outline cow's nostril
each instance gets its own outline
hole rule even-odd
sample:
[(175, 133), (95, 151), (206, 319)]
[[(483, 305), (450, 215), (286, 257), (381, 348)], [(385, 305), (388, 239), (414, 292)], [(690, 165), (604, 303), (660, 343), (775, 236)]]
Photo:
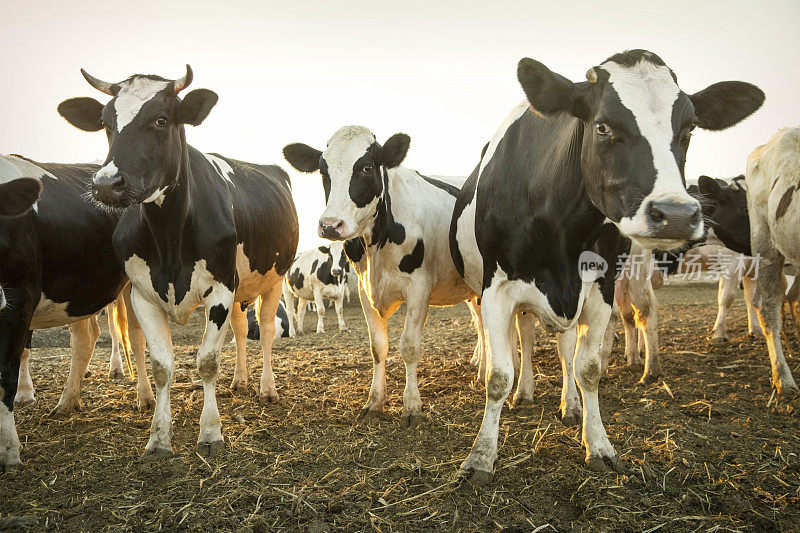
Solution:
[(125, 180), (124, 176), (119, 176), (111, 183), (112, 189), (113, 189), (117, 190), (123, 188), (125, 185)]
[(651, 203), (648, 210), (648, 215), (652, 222), (658, 223), (662, 223), (666, 218), (665, 213), (654, 204), (656, 203)]

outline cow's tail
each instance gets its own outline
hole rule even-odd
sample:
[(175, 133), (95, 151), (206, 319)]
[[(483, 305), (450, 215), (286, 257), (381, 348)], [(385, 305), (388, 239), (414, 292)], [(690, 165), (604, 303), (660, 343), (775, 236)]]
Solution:
[(113, 315), (113, 321), (119, 343), (124, 353), (126, 362), (128, 368), (129, 376), (134, 377), (133, 367), (130, 358), (131, 346), (130, 339), (128, 333), (128, 326), (127, 313), (124, 301), (120, 296), (111, 307)]

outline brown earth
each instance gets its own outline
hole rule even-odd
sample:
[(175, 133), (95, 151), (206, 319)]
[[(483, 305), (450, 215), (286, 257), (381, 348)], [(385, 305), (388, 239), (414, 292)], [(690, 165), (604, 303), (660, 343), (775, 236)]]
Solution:
[[(260, 364), (258, 344), (249, 343), (251, 382), (248, 392), (229, 392), (235, 349), (226, 343), (218, 394), (227, 449), (208, 461), (194, 452), (203, 397), (192, 357), (204, 329), (199, 312), (187, 327), (173, 327), (176, 349), (176, 382), (172, 391), (175, 459), (153, 465), (137, 462), (149, 435), (150, 414), (136, 412), (135, 385), (107, 378), (109, 338), (102, 336), (83, 389), (83, 411), (63, 420), (47, 418), (59, 397), (68, 369), (68, 336), (64, 328), (35, 333), (32, 369), (38, 402), (15, 413), (23, 451), (23, 467), (0, 476), (0, 527), (97, 531), (103, 530), (374, 531), (574, 531), (757, 531), (800, 530), (800, 444), (796, 400), (774, 400), (764, 341), (748, 339), (742, 301), (735, 303), (729, 343), (713, 347), (706, 341), (716, 312), (716, 289), (710, 285), (681, 285), (660, 289), (663, 379), (651, 386), (637, 386), (638, 375), (624, 367), (620, 334), (615, 347), (609, 382), (601, 388), (601, 408), (608, 433), (627, 473), (594, 474), (585, 468), (579, 428), (565, 428), (559, 421), (560, 370), (553, 335), (539, 335), (535, 357), (537, 403), (515, 411), (504, 410), (500, 430), (500, 454), (494, 483), (481, 489), (452, 481), (454, 472), (468, 452), (483, 415), (484, 392), (468, 362), (475, 339), (466, 305), (430, 310), (420, 366), (420, 388), (428, 421), (412, 431), (399, 429), (404, 372), (396, 350), (403, 319), (402, 308), (390, 322), (389, 400), (385, 419), (363, 426), (353, 422), (369, 391), (371, 367), (365, 324), (357, 304), (345, 308), (351, 333), (307, 334), (301, 338), (276, 341), (275, 365), (280, 404), (261, 406), (256, 393)], [(325, 316), (328, 329), (336, 330), (333, 310)], [(317, 317), (308, 313), (305, 327), (312, 329)], [(790, 367), (797, 373), (798, 358), (789, 356)]]

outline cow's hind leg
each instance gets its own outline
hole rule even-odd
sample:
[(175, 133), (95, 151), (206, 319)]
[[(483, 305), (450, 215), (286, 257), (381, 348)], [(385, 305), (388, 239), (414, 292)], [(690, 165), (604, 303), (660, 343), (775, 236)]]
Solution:
[(607, 328), (606, 328), (601, 351), (601, 383), (608, 379), (608, 369), (610, 362), (610, 358), (614, 343), (615, 335), (616, 325), (620, 317), (620, 309), (615, 299), (612, 303), (612, 311)]
[(295, 327), (295, 322), (296, 318), (295, 313), (295, 306), (294, 297), (285, 281), (282, 281), (282, 292), (289, 325), (289, 337), (294, 338), (297, 334)]
[(583, 409), (576, 382), (573, 366), (577, 341), (577, 326), (574, 326), (557, 335), (557, 348), (562, 367), (562, 380), (561, 403), (562, 423), (566, 426), (575, 426), (579, 424), (583, 417)]
[[(117, 309), (117, 302), (113, 302), (105, 308), (108, 330), (111, 341), (111, 354), (109, 362), (109, 371), (108, 376), (112, 379), (123, 379), (125, 375), (122, 358), (122, 352), (121, 341), (124, 342), (124, 339), (120, 339), (120, 333), (117, 328), (117, 321), (116, 313), (124, 313), (124, 309)], [(118, 322), (124, 323), (123, 319)]]
[(275, 318), (281, 295), (281, 285), (277, 284), (261, 295), (256, 305), (256, 311), (259, 317), (260, 339), (262, 351), (262, 370), (259, 394), (262, 402), (276, 402), (278, 397), (272, 365), (272, 350), (275, 334)]
[(762, 333), (759, 324), (758, 315), (756, 310), (753, 305), (753, 300), (756, 289), (756, 280), (746, 276), (742, 278), (742, 283), (743, 287), (748, 320), (748, 336), (752, 338), (758, 338), (762, 336)]
[(718, 313), (713, 328), (711, 342), (714, 343), (728, 342), (727, 325), (730, 308), (734, 301), (736, 296), (738, 280), (731, 277), (732, 272), (726, 272), (720, 275), (718, 286), (718, 296), (717, 300), (718, 306)]
[(20, 464), (20, 452), (21, 446), (16, 428), (13, 412), (13, 403), (16, 393), (18, 376), (20, 369), (19, 358), (24, 348), (25, 338), (29, 333), (26, 325), (22, 331), (13, 332), (8, 328), (4, 328), (0, 337), (0, 473), (8, 471)]
[(70, 324), (69, 328), (71, 336), (70, 342), (72, 355), (68, 379), (59, 401), (55, 408), (50, 412), (51, 416), (66, 416), (76, 410), (80, 410), (80, 391), (90, 359), (100, 332), (96, 315), (86, 319)]
[(516, 408), (521, 406), (525, 402), (533, 402), (535, 389), (535, 385), (532, 362), (532, 357), (535, 345), (536, 327), (536, 318), (534, 314), (530, 312), (525, 313), (520, 311), (516, 317), (517, 331), (520, 343), (520, 369), (516, 391), (512, 400), (512, 407)]
[(407, 311), (404, 329), (400, 341), (400, 351), (405, 365), (406, 375), (406, 381), (403, 400), (403, 411), (401, 422), (401, 428), (414, 427), (424, 420), (421, 410), (422, 404), (417, 381), (417, 367), (420, 355), (422, 332), (427, 315), (430, 297), (427, 293), (407, 302)]
[(347, 328), (345, 322), (343, 312), (343, 306), (344, 294), (342, 293), (334, 300), (335, 311), (336, 311), (339, 330), (341, 332), (346, 332)]
[(30, 354), (31, 336), (32, 332), (28, 332), (28, 340), (25, 348), (22, 353), (20, 363), (17, 391), (14, 400), (15, 407), (24, 407), (35, 402), (35, 390), (32, 381), (29, 368)]
[(231, 317), (231, 322), (237, 353), (233, 380), (231, 386), (231, 390), (245, 390), (249, 380), (249, 373), (247, 363), (247, 350), (246, 346), (248, 327), (246, 312), (239, 301), (232, 306)]
[(297, 324), (296, 333), (301, 336), (304, 332), (304, 320), (307, 309), (307, 300), (306, 300), (298, 296), (297, 301)]

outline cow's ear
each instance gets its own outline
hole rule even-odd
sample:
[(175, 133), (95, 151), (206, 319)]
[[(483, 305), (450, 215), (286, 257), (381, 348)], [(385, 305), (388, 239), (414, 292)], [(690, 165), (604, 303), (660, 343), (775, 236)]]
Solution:
[(530, 58), (524, 58), (519, 61), (517, 72), (518, 79), (531, 106), (537, 111), (545, 115), (551, 115), (564, 112), (587, 121), (589, 117), (589, 107), (586, 103), (585, 96), (588, 91), (588, 82), (577, 84), (562, 76), (549, 70), (544, 64)]
[(315, 172), (320, 169), (320, 160), (322, 152), (314, 148), (302, 143), (293, 143), (284, 147), (283, 152), (285, 158), (293, 167), (299, 171), (309, 173)]
[(400, 165), (405, 158), (410, 145), (410, 136), (403, 133), (398, 133), (391, 136), (383, 145), (380, 152), (380, 165), (389, 168), (394, 168)]
[(103, 125), (101, 117), (104, 105), (92, 98), (88, 97), (78, 97), (66, 100), (60, 103), (57, 108), (59, 114), (71, 124), (76, 127), (82, 130), (91, 132), (103, 129)]
[(41, 192), (41, 182), (33, 178), (19, 178), (0, 185), (0, 216), (9, 217), (17, 217), (22, 215), (28, 211), (38, 199)]
[(701, 194), (709, 198), (713, 199), (717, 199), (721, 191), (721, 188), (718, 182), (714, 179), (708, 176), (703, 175), (698, 178), (698, 187)]
[(218, 95), (213, 91), (206, 89), (197, 89), (187, 93), (180, 103), (178, 114), (178, 119), (180, 123), (196, 126), (200, 125), (208, 115), (218, 100)]
[(738, 81), (727, 81), (714, 84), (690, 96), (695, 108), (698, 124), (701, 128), (714, 131), (728, 128), (743, 120), (761, 107), (765, 99), (763, 91), (756, 86), (749, 83)]

